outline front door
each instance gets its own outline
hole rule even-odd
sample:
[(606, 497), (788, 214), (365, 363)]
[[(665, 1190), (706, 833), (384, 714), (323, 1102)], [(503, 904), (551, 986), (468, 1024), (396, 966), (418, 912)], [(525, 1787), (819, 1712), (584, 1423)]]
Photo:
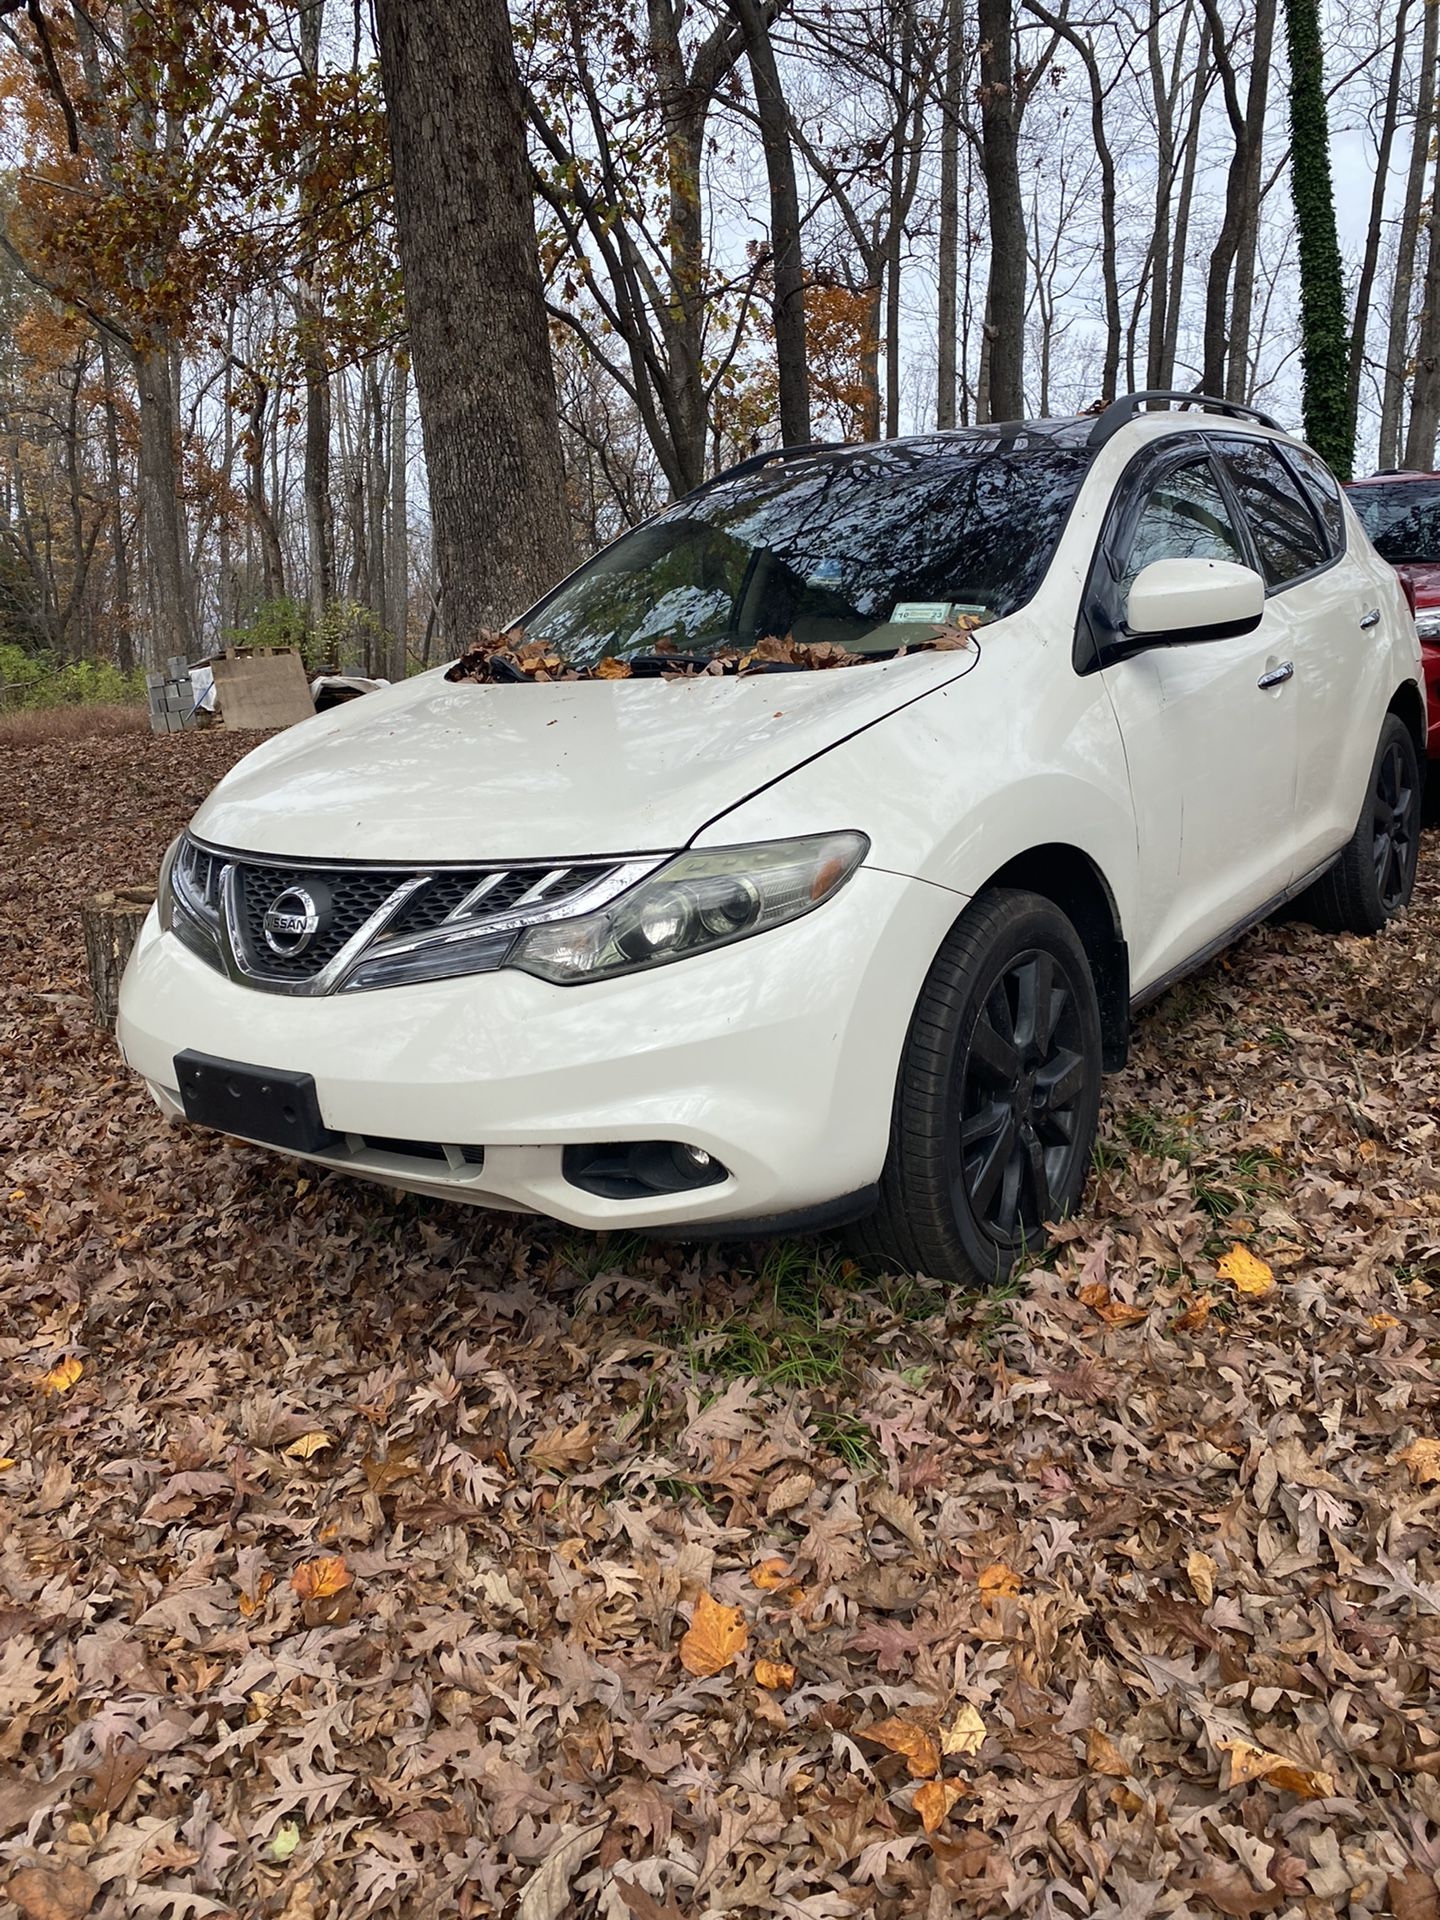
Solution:
[[(1280, 895), (1294, 876), (1293, 823), (1297, 746), (1296, 710), (1286, 632), (1268, 605), (1258, 630), (1239, 636), (1151, 647), (1110, 662), (1102, 671), (1124, 742), (1137, 821), (1143, 919), (1131, 944), (1132, 982), (1137, 993), (1167, 975)], [(1192, 438), (1169, 458), (1146, 469), (1140, 500), (1121, 504), (1123, 534), (1114, 589), (1118, 612), (1136, 575), (1153, 560), (1198, 556), (1253, 566), (1251, 550), (1209, 453)]]

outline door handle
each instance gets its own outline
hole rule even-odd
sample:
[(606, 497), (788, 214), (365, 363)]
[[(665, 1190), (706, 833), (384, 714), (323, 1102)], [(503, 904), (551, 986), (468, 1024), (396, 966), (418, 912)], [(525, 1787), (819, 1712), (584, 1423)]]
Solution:
[(1380, 622), (1381, 612), (1378, 607), (1371, 609), (1360, 617), (1359, 624), (1361, 630), (1370, 630)]
[(1284, 661), (1260, 676), (1256, 686), (1262, 690), (1277, 687), (1293, 677), (1294, 666), (1292, 661)]

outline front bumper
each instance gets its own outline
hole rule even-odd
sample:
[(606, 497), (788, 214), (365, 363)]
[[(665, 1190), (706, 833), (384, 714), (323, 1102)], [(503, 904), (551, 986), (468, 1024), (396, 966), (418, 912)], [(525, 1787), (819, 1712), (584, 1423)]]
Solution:
[[(585, 1228), (658, 1228), (755, 1220), (819, 1207), (871, 1185), (885, 1160), (896, 1072), (908, 1022), (930, 960), (963, 903), (954, 893), (864, 867), (831, 903), (791, 925), (642, 974), (560, 988), (513, 970), (332, 998), (289, 998), (234, 983), (195, 958), (150, 915), (121, 988), (120, 1048), (169, 1116), (180, 1117), (173, 1056), (188, 1047), (262, 1067), (294, 1069), (314, 1076), (324, 1123), (347, 1138), (344, 1149), (313, 1156), (322, 1164), (419, 1193), (542, 1214)], [(604, 1198), (570, 1182), (561, 1163), (567, 1145), (665, 1139), (704, 1149), (729, 1171), (718, 1184), (640, 1198)], [(440, 1158), (375, 1146), (375, 1140), (428, 1144)], [(463, 1148), (483, 1148), (483, 1165), (464, 1158)]]

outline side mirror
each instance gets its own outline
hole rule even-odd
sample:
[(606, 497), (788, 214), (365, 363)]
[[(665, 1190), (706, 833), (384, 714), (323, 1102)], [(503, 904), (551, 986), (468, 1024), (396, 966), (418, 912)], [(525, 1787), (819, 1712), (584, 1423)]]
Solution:
[(1254, 631), (1264, 614), (1265, 583), (1255, 570), (1225, 560), (1179, 557), (1156, 560), (1142, 569), (1131, 586), (1126, 604), (1125, 623), (1133, 643), (1169, 644), (1226, 638)]

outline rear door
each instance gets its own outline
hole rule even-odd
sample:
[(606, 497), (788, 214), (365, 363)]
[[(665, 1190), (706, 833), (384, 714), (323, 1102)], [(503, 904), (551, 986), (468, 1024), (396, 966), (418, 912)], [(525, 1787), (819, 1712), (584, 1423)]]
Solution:
[[(1139, 942), (1132, 942), (1132, 969), (1137, 992), (1167, 975), (1284, 892), (1294, 872), (1293, 828), (1296, 746), (1294, 689), (1283, 670), (1289, 631), (1268, 607), (1258, 630), (1241, 636), (1153, 646), (1114, 660), (1102, 669), (1123, 737), (1137, 819), (1138, 855), (1146, 911)], [(1254, 566), (1255, 550), (1202, 436), (1191, 434), (1137, 464), (1117, 501), (1096, 563), (1102, 622), (1118, 632), (1129, 587), (1143, 567), (1160, 558), (1200, 556)]]
[(1296, 835), (1297, 874), (1301, 876), (1326, 860), (1351, 836), (1360, 812), (1383, 714), (1375, 709), (1375, 653), (1386, 646), (1389, 629), (1364, 555), (1348, 549), (1340, 488), (1319, 458), (1307, 449), (1228, 433), (1214, 436), (1220, 463), (1248, 524), (1267, 587), (1267, 618), (1276, 633), (1278, 650), (1294, 665), (1293, 696), (1297, 724)]

